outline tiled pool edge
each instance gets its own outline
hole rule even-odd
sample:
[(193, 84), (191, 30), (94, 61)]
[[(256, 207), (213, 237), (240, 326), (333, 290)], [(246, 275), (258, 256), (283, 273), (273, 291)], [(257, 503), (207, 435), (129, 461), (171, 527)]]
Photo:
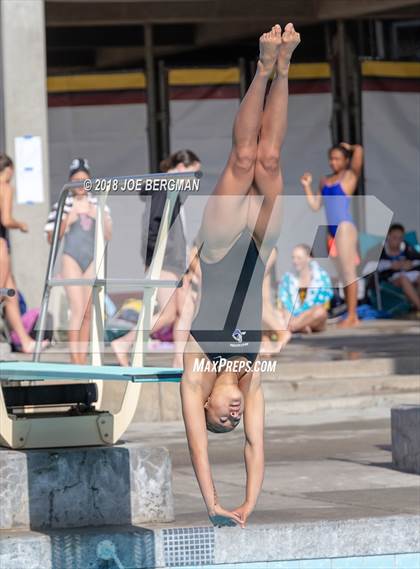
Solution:
[[(155, 529), (155, 558), (157, 567), (177, 567), (227, 564), (280, 562), (278, 560), (293, 561), (344, 558), (420, 553), (420, 515), (405, 515), (403, 516), (371, 517), (358, 519), (262, 525), (249, 525), (247, 529), (233, 528), (201, 528), (207, 536), (206, 542), (198, 538), (197, 528)], [(214, 534), (213, 546), (210, 537)]]
[(124, 569), (203, 568), (242, 569), (418, 569), (418, 565), (406, 565), (410, 559), (416, 563), (420, 557), (420, 515), (393, 516), (345, 520), (297, 523), (284, 523), (265, 525), (249, 525), (244, 531), (239, 528), (185, 527), (174, 528), (149, 524), (142, 526), (80, 528), (47, 532), (22, 531), (0, 532), (0, 567), (10, 569), (96, 569), (104, 568), (104, 560), (111, 559), (116, 556)]

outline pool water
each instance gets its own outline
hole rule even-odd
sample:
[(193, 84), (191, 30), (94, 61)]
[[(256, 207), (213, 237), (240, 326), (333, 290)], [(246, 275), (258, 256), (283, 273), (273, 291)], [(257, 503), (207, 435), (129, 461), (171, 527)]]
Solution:
[(420, 569), (420, 553), (409, 553), (405, 554), (395, 554), (383, 555), (334, 558), (291, 560), (230, 564), (182, 566), (182, 569)]

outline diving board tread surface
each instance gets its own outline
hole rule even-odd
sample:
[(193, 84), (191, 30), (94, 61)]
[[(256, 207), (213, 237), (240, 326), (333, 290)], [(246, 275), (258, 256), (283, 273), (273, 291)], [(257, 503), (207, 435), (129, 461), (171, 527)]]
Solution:
[(10, 361), (0, 362), (0, 381), (25, 381), (60, 380), (102, 380), (115, 381), (148, 382), (180, 382), (182, 375), (182, 370), (178, 369), (157, 367), (133, 367), (111, 366), (97, 366), (66, 364)]

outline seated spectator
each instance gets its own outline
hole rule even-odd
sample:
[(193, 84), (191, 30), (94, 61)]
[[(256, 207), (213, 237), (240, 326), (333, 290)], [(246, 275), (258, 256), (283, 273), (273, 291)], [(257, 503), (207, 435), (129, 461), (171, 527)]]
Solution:
[[(189, 267), (183, 277), (183, 289), (184, 299), (179, 316), (175, 324), (175, 329), (171, 335), (171, 339), (175, 341), (175, 349), (173, 359), (172, 368), (183, 368), (183, 356), (184, 348), (189, 336), (189, 332), (195, 311), (197, 307), (197, 300), (199, 292), (201, 274), (200, 274), (197, 254), (198, 250), (195, 243), (190, 251), (190, 262)], [(123, 366), (128, 366), (130, 362), (129, 352), (136, 338), (137, 331), (134, 329), (121, 336), (108, 337), (119, 364)]]
[(394, 285), (401, 288), (408, 299), (418, 312), (420, 309), (420, 253), (415, 250), (411, 245), (404, 241), (405, 228), (400, 224), (395, 222), (390, 228), (380, 258), (378, 265), (378, 271), (380, 280), (386, 280), (390, 282)]
[(287, 344), (291, 337), (291, 332), (287, 329), (287, 325), (282, 312), (278, 310), (273, 301), (273, 297), (272, 290), (276, 288), (277, 284), (275, 277), (275, 266), (277, 258), (277, 248), (274, 248), (266, 264), (266, 268), (263, 283), (263, 294), (262, 325), (263, 339), (261, 353), (266, 354), (271, 354), (278, 353)]
[(292, 259), (294, 269), (284, 275), (279, 286), (279, 295), (284, 316), (288, 324), (288, 329), (292, 332), (302, 332), (307, 333), (324, 330), (328, 316), (327, 311), (329, 302), (333, 295), (331, 280), (327, 272), (312, 258), (309, 246), (301, 244), (293, 248)]
[[(160, 276), (160, 280), (171, 280), (179, 282), (187, 270), (187, 244), (186, 237), (187, 231), (184, 207), (185, 196), (181, 192), (174, 205), (174, 209)], [(154, 335), (162, 330), (171, 330), (175, 344), (181, 348), (184, 344), (184, 335), (181, 331), (178, 339), (179, 321), (185, 301), (186, 286), (183, 286), (175, 289), (166, 287), (157, 288), (157, 303), (160, 310), (152, 316), (152, 331)], [(151, 200), (150, 209), (145, 208), (143, 222), (143, 242), (142, 255), (144, 259), (146, 270), (150, 268), (156, 245), (166, 200), (165, 192), (153, 192), (147, 199)], [(201, 167), (200, 159), (192, 150), (183, 149), (175, 152), (160, 162), (160, 171), (168, 174), (175, 173), (198, 172)], [(183, 361), (183, 349), (179, 352), (177, 347), (174, 362), (174, 367), (182, 367)], [(141, 195), (141, 199), (145, 199), (145, 195)]]

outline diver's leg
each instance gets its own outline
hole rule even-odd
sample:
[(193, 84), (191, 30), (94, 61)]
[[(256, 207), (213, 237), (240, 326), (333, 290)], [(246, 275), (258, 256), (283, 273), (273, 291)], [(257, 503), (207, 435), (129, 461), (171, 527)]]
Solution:
[[(300, 36), (290, 22), (285, 28), (276, 65), (276, 75), (271, 84), (262, 119), (262, 124), (255, 166), (255, 174), (253, 183), (254, 193), (265, 198), (262, 204), (257, 200), (252, 202), (249, 221), (259, 239), (262, 240), (266, 232), (277, 235), (280, 228), (280, 210), (273, 211), (274, 206), (280, 207), (279, 200), (275, 200), (283, 191), (283, 182), (280, 164), (280, 153), (285, 138), (287, 127), (288, 97), (288, 71), (292, 53), (300, 42)], [(261, 214), (258, 218), (258, 211), (261, 206)], [(269, 228), (270, 217), (272, 221)]]
[[(265, 94), (268, 81), (276, 62), (281, 39), (280, 26), (274, 26), (271, 31), (260, 36), (260, 55), (255, 76), (246, 94), (241, 103), (234, 121), (231, 151), (227, 163), (216, 184), (213, 194), (208, 200), (204, 214), (201, 230), (201, 241), (205, 241), (210, 247), (228, 245), (244, 228), (246, 224), (247, 204), (246, 198), (253, 180), (258, 146), (258, 138), (262, 124)], [(220, 196), (226, 196), (222, 200)]]

